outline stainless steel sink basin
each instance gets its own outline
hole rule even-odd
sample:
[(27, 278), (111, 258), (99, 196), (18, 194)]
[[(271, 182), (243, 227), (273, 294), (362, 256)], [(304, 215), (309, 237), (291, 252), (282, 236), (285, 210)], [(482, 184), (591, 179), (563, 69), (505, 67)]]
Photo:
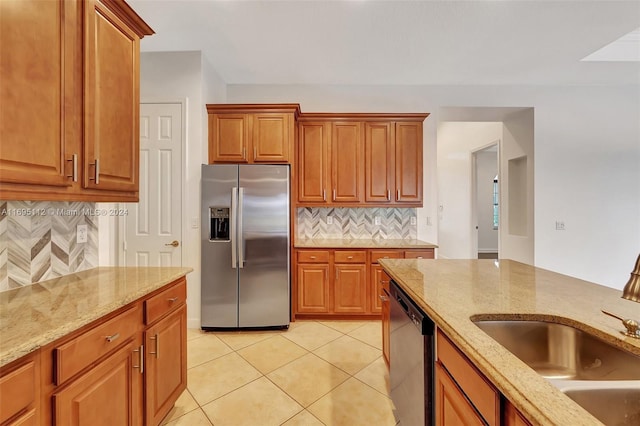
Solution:
[(588, 333), (573, 327), (561, 324), (541, 321), (500, 320), (496, 321), (474, 321), (477, 326), (546, 379), (569, 380), (640, 380), (640, 357), (618, 348)]
[(621, 386), (619, 387), (567, 389), (563, 391), (566, 395), (577, 403), (599, 420), (606, 425), (627, 426), (635, 426), (640, 425), (640, 388), (627, 387)]

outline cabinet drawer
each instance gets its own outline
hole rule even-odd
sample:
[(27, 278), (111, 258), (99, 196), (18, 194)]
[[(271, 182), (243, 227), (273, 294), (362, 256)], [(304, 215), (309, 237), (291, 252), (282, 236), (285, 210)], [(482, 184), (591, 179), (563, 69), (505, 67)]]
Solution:
[(366, 263), (366, 251), (335, 251), (334, 258), (334, 263)]
[(371, 250), (371, 263), (377, 263), (379, 259), (400, 259), (404, 257), (402, 251), (398, 250), (390, 250), (386, 251), (380, 250)]
[(0, 395), (2, 399), (0, 406), (0, 424), (2, 424), (10, 418), (33, 404), (36, 398), (36, 362), (32, 359), (25, 364), (7, 373), (3, 373), (3, 375), (0, 379)]
[(325, 250), (320, 251), (297, 251), (297, 263), (329, 263), (329, 251)]
[(55, 385), (60, 385), (73, 376), (129, 339), (138, 331), (141, 325), (141, 311), (137, 305), (109, 320), (96, 326), (70, 341), (59, 346), (54, 349), (54, 363), (55, 367), (54, 378)]
[(450, 341), (438, 328), (436, 339), (437, 356), (438, 360), (445, 368), (449, 373), (463, 392), (489, 425), (498, 425), (500, 418), (500, 394), (469, 361)]
[(144, 309), (145, 315), (145, 325), (149, 325), (186, 302), (186, 279), (183, 278), (175, 284), (145, 301)]
[(414, 259), (418, 258), (429, 259), (434, 259), (434, 253), (433, 249), (427, 249), (425, 250), (421, 250), (405, 251), (404, 256), (407, 259)]

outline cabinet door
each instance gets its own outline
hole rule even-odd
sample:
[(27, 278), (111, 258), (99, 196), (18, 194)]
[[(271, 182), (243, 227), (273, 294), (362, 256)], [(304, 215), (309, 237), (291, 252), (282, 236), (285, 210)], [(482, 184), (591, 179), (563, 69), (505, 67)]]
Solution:
[(506, 401), (504, 411), (504, 426), (531, 426), (531, 423), (520, 413), (516, 407), (512, 405), (510, 401)]
[(297, 279), (297, 296), (298, 294), (297, 312), (302, 313), (329, 313), (329, 264), (298, 264)]
[(139, 36), (113, 13), (97, 0), (90, 0), (85, 3), (85, 50), (84, 54), (85, 86), (84, 186), (92, 188), (119, 191), (138, 191), (139, 146)]
[(148, 424), (158, 424), (172, 408), (176, 400), (186, 387), (187, 378), (186, 373), (187, 362), (186, 357), (186, 304), (145, 331), (145, 345), (146, 373), (145, 378), (146, 400), (146, 418)]
[(377, 264), (372, 264), (370, 270), (371, 270), (370, 279), (370, 283), (369, 288), (371, 297), (370, 298), (370, 309), (372, 313), (380, 313), (382, 308), (382, 287), (383, 276), (385, 275), (383, 267)]
[(395, 166), (394, 133), (395, 128), (391, 122), (383, 122), (379, 123), (365, 123), (365, 202), (390, 203), (395, 194), (394, 173)]
[(138, 363), (140, 359), (137, 344), (132, 340), (115, 353), (66, 387), (53, 395), (54, 416), (56, 425), (68, 425), (79, 426), (84, 425), (101, 426), (124, 425), (138, 425), (142, 422), (140, 397), (142, 393), (141, 384), (141, 376)]
[(354, 264), (341, 264), (335, 266), (334, 297), (334, 307), (333, 312), (338, 313), (366, 313), (367, 299), (366, 266)]
[(382, 305), (381, 307), (382, 319), (381, 323), (382, 327), (382, 351), (383, 357), (388, 367), (390, 364), (390, 341), (389, 337), (390, 333), (390, 303), (389, 294), (383, 289), (381, 289)]
[(436, 426), (461, 425), (483, 425), (484, 423), (473, 407), (467, 400), (464, 394), (458, 387), (443, 367), (439, 363), (435, 363), (435, 375), (436, 411)]
[(72, 71), (65, 68), (65, 14), (63, 8), (67, 6), (63, 1), (21, 0), (1, 0), (0, 5), (0, 39), (3, 47), (0, 51), (0, 138), (2, 145), (0, 152), (0, 182), (30, 183), (45, 185), (66, 186), (72, 184), (65, 172), (66, 159), (63, 120), (65, 114), (65, 74)]
[(329, 150), (330, 124), (322, 122), (306, 122), (299, 125), (300, 133), (298, 159), (298, 202), (303, 203), (307, 202), (316, 203), (324, 203), (327, 199), (327, 190), (330, 190), (330, 179), (328, 163), (330, 157), (328, 154)]
[(417, 203), (422, 203), (423, 199), (422, 184), (423, 174), (422, 123), (416, 122), (397, 122), (395, 132), (395, 179), (396, 193), (395, 198), (396, 202)]
[(209, 163), (223, 162), (244, 163), (248, 162), (249, 137), (250, 129), (250, 118), (248, 114), (209, 114)]
[(342, 202), (357, 203), (362, 200), (363, 182), (364, 177), (362, 151), (363, 151), (362, 132), (362, 123), (358, 122), (340, 122), (332, 124), (331, 151), (332, 160), (331, 164), (332, 170), (332, 189), (331, 202)]
[(291, 140), (293, 136), (291, 133), (292, 129), (291, 123), (293, 119), (292, 114), (280, 113), (261, 113), (252, 115), (252, 122), (253, 162), (282, 163), (290, 162), (290, 154)]

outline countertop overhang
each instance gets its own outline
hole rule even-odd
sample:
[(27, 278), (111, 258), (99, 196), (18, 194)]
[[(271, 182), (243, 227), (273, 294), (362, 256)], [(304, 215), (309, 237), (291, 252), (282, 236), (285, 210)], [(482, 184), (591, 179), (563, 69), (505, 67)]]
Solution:
[(49, 343), (74, 331), (151, 293), (191, 272), (193, 268), (177, 267), (98, 267), (92, 269), (6, 291), (0, 293), (0, 367), (32, 352)]
[(621, 322), (601, 313), (601, 308), (628, 318), (640, 318), (640, 304), (621, 298), (621, 291), (510, 260), (475, 260), (381, 259), (380, 263), (393, 279), (418, 304), (467, 356), (490, 381), (534, 424), (547, 425), (592, 424), (597, 425), (601, 423), (476, 326), (470, 318), (551, 320), (580, 328), (640, 356), (640, 340), (623, 336)]
[(294, 248), (348, 248), (371, 249), (423, 249), (438, 248), (435, 244), (416, 239), (377, 239), (373, 238), (347, 239), (342, 239), (338, 238), (332, 239), (318, 239), (312, 238), (310, 239), (296, 239), (294, 242)]

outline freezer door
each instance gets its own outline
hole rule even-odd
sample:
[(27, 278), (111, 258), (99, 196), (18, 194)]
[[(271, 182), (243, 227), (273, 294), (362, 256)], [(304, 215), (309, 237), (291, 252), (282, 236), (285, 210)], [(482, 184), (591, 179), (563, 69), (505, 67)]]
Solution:
[[(238, 186), (238, 165), (202, 165), (201, 204), (201, 327), (206, 328), (238, 327), (237, 307), (238, 303), (238, 268), (232, 264), (232, 247), (238, 242), (232, 231), (237, 224), (234, 214), (235, 203), (232, 203), (232, 194)], [(227, 233), (226, 226), (215, 229), (211, 229), (216, 223), (216, 218), (224, 217), (227, 213), (229, 217), (228, 239), (223, 236)]]
[(239, 327), (258, 327), (285, 326), (289, 324), (290, 315), (289, 236), (289, 166), (261, 165), (239, 165), (239, 210), (243, 211), (238, 226), (242, 233), (238, 248), (239, 276)]

